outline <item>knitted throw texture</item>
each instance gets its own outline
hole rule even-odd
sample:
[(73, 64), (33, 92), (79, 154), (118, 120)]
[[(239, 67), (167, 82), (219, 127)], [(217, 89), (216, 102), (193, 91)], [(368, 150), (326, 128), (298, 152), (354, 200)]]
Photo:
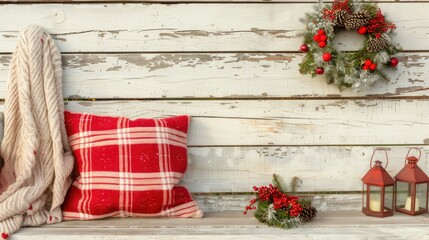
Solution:
[(62, 78), (61, 55), (52, 38), (41, 27), (31, 26), (21, 32), (18, 41), (18, 45), (13, 55), (9, 74), (8, 91), (5, 103), (4, 121), (5, 119), (4, 138), (1, 144), (1, 156), (4, 161), (4, 165), (0, 172), (0, 238), (6, 238), (23, 226), (32, 226), (60, 222), (62, 218), (60, 207), (71, 182), (70, 177), (74, 161), (67, 138), (64, 123), (64, 106), (62, 92)]

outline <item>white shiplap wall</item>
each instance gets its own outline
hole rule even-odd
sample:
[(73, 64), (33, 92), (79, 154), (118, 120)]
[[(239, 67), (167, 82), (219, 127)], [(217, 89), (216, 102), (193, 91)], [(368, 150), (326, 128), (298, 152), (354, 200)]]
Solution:
[[(303, 181), (301, 191), (316, 195), (314, 202), (324, 210), (358, 209), (361, 199), (355, 193), (361, 189), (360, 179), (369, 167), (369, 159), (374, 147), (382, 146), (390, 150), (389, 172), (393, 175), (401, 168), (408, 146), (419, 146), (424, 152), (420, 165), (429, 173), (429, 53), (429, 2), (380, 2), (379, 6), (397, 26), (397, 34), (394, 39), (401, 43), (405, 51), (399, 55), (401, 62), (397, 70), (389, 72), (390, 84), (379, 83), (368, 91), (359, 93), (348, 90), (341, 92), (333, 86), (326, 85), (321, 77), (313, 79), (299, 74), (298, 65), (303, 55), (296, 51), (303, 40), (295, 36), (303, 27), (298, 20), (307, 11), (312, 11), (313, 1), (231, 1), (225, 0), (207, 3), (189, 1), (170, 3), (163, 1), (147, 3), (140, 1), (128, 1), (124, 4), (106, 1), (67, 1), (63, 4), (38, 1), (24, 3), (5, 1), (0, 7), (0, 100), (5, 98), (8, 67), (19, 30), (32, 23), (40, 25), (52, 34), (63, 54), (64, 76), (64, 94), (68, 99), (66, 107), (71, 110), (103, 114), (126, 115), (132, 117), (158, 117), (189, 113), (193, 118), (189, 139), (190, 151), (190, 165), (184, 184), (188, 186), (207, 210), (240, 210), (246, 203), (243, 192), (250, 192), (253, 185), (264, 185), (270, 182), (272, 173), (277, 173), (287, 179), (298, 175)], [(347, 32), (337, 41), (344, 44), (348, 50), (355, 49), (357, 34)]]

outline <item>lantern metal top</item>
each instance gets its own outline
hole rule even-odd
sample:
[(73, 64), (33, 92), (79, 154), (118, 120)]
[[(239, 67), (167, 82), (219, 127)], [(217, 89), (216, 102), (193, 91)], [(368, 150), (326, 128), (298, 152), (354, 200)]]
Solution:
[(372, 160), (376, 151), (384, 151), (386, 154), (386, 158), (387, 162), (385, 167), (387, 167), (388, 163), (387, 152), (383, 149), (376, 149), (373, 154), (371, 158), (370, 166), (371, 168), (370, 169), (362, 179), (363, 183), (371, 185), (381, 186), (394, 185), (394, 180), (385, 169), (382, 165), (382, 161), (376, 160), (374, 166), (372, 166)]
[(422, 183), (429, 182), (429, 178), (424, 172), (417, 164), (417, 163), (419, 159), (414, 156), (410, 156), (412, 157), (407, 157), (406, 161), (407, 161), (406, 165), (403, 168), (395, 177), (396, 180), (407, 182), (418, 183)]
[[(410, 148), (407, 155), (405, 159), (405, 165), (401, 171), (395, 176), (395, 179), (401, 181), (415, 183), (422, 183), (429, 182), (429, 178), (424, 172), (417, 164), (420, 158), (421, 154), (421, 153), (420, 149), (416, 148)], [(414, 156), (409, 156), (409, 154), (412, 149), (415, 149), (419, 151), (419, 156), (418, 158)]]
[(379, 186), (394, 185), (394, 180), (387, 172), (383, 167), (381, 164), (383, 162), (379, 161), (375, 161), (375, 165), (370, 169), (362, 179), (362, 181), (366, 184), (374, 185)]

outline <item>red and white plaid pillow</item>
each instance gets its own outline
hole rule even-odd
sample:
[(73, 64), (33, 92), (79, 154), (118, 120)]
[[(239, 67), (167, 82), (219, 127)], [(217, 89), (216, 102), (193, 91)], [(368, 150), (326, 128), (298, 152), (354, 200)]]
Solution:
[(187, 134), (190, 116), (180, 116), (161, 119), (139, 119), (133, 120), (123, 117), (109, 117), (65, 112), (65, 121), (69, 139), (76, 161), (75, 179), (70, 187), (62, 208), (63, 212), (63, 219), (68, 220), (82, 219), (80, 220), (98, 219), (108, 217), (125, 217), (132, 216), (155, 217), (159, 216), (190, 217), (198, 218), (202, 217), (202, 213), (186, 188), (177, 185), (185, 173), (187, 166)]

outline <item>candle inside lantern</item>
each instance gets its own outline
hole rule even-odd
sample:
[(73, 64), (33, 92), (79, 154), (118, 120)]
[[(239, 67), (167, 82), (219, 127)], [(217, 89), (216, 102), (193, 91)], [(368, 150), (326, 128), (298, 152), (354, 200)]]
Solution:
[[(412, 199), (411, 196), (409, 196), (406, 201), (406, 203), (404, 209), (409, 210), (407, 211), (412, 211), (411, 208), (411, 203)], [(415, 211), (418, 211), (419, 209), (419, 198), (416, 197), (415, 200)]]
[(376, 199), (371, 199), (370, 202), (370, 210), (373, 211), (380, 211), (381, 207), (381, 205), (380, 200)]

